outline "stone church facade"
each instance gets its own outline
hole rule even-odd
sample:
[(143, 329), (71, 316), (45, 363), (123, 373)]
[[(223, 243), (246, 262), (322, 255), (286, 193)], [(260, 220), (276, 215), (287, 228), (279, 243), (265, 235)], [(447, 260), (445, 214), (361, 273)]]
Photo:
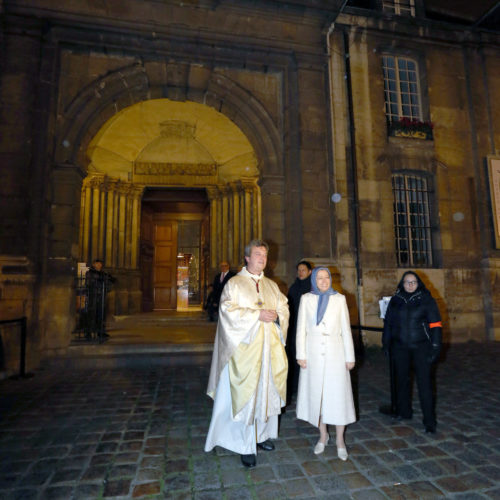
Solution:
[[(32, 366), (67, 349), (75, 326), (75, 279), (79, 263), (101, 258), (117, 280), (108, 304), (111, 314), (125, 315), (153, 309), (175, 308), (176, 256), (180, 250), (179, 237), (197, 226), (196, 271), (200, 302), (220, 260), (228, 260), (235, 269), (242, 261), (244, 244), (258, 236), (270, 243), (269, 275), (284, 289), (294, 280), (296, 262), (303, 258), (331, 267), (336, 287), (347, 295), (353, 324), (380, 326), (378, 299), (392, 294), (399, 277), (408, 267), (418, 269), (441, 305), (448, 341), (498, 339), (500, 328), (500, 259), (487, 163), (500, 152), (500, 57), (498, 33), (427, 20), (419, 3), (411, 14), (390, 12), (380, 2), (363, 9), (345, 2), (309, 1), (170, 1), (74, 2), (64, 6), (50, 0), (2, 1), (0, 159), (2, 167), (0, 238), (0, 319), (28, 316), (29, 327), (28, 357)], [(412, 131), (399, 118), (407, 116), (405, 99), (409, 99), (410, 128), (432, 129)], [(378, 343), (379, 333), (364, 332), (366, 343)]]

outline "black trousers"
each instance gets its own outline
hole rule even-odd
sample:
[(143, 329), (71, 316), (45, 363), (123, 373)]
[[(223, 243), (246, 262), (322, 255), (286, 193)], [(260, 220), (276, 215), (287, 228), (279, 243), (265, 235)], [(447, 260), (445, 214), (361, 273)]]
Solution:
[(297, 363), (296, 356), (296, 351), (295, 338), (287, 338), (287, 343), (285, 348), (288, 360), (287, 390), (287, 404), (290, 404), (293, 395), (297, 393), (298, 387), (298, 383), (300, 371), (300, 367)]
[(430, 349), (430, 344), (426, 342), (411, 348), (402, 345), (394, 344), (392, 347), (392, 352), (394, 367), (394, 373), (396, 380), (396, 406), (397, 414), (404, 418), (412, 418), (412, 388), (411, 369), (413, 368), (417, 384), (421, 408), (423, 415), (423, 422), (425, 426), (435, 427), (436, 421), (432, 383), (432, 365), (428, 360)]

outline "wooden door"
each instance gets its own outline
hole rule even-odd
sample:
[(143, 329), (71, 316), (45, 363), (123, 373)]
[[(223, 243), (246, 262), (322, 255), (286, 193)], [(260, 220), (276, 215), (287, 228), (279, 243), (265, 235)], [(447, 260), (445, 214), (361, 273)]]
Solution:
[(176, 309), (177, 304), (176, 291), (176, 268), (177, 246), (177, 222), (170, 220), (157, 220), (155, 223), (155, 245), (154, 268), (154, 309)]
[(145, 206), (142, 210), (141, 217), (140, 261), (141, 280), (142, 302), (142, 312), (151, 312), (154, 308), (154, 296), (153, 289), (154, 275), (153, 271), (154, 267), (154, 232), (153, 211), (149, 208)]

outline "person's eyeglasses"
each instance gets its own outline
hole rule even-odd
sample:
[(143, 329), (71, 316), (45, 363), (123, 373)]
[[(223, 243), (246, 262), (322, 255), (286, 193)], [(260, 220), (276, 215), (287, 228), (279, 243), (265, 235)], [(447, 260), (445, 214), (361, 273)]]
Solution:
[(417, 281), (404, 281), (404, 284), (410, 285), (414, 285), (418, 283)]

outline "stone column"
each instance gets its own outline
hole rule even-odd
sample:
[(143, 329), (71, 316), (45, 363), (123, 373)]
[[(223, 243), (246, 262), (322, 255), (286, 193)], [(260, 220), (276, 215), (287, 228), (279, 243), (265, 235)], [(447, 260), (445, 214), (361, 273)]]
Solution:
[(207, 187), (207, 194), (209, 199), (210, 205), (210, 266), (213, 270), (217, 267), (218, 263), (218, 252), (217, 223), (217, 217), (219, 209), (219, 199), (217, 187)]
[(231, 201), (231, 212), (230, 216), (231, 224), (231, 239), (230, 252), (229, 252), (231, 264), (233, 265), (238, 262), (240, 254), (240, 190), (240, 183), (234, 182), (229, 184)]

